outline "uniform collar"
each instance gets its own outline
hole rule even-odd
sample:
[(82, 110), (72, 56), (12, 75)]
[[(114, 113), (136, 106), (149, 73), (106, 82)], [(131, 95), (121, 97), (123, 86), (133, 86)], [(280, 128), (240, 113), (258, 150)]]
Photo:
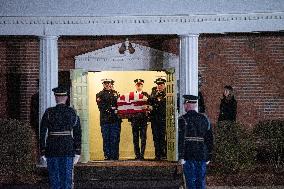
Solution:
[(66, 104), (62, 103), (60, 103), (55, 106), (66, 106)]
[(159, 93), (165, 93), (165, 90), (161, 90), (163, 91), (156, 91)]
[(187, 113), (197, 113), (197, 111), (195, 110), (191, 110), (187, 111)]

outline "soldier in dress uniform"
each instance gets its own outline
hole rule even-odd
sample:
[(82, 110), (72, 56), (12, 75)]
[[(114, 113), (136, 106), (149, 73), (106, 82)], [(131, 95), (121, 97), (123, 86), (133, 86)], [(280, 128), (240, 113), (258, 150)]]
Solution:
[[(116, 157), (113, 159), (118, 160), (119, 158), (119, 150), (120, 138), (121, 128), (122, 120), (118, 115), (118, 125), (119, 123), (118, 128), (119, 126), (118, 140), (116, 142), (116, 149), (115, 147), (116, 151)], [(114, 89), (114, 82), (115, 81), (111, 80), (111, 89), (114, 95), (115, 94), (117, 97), (118, 99), (120, 96), (119, 92)]]
[(209, 121), (206, 116), (200, 113), (196, 112), (198, 96), (190, 95), (183, 95), (184, 99), (184, 107), (186, 112), (187, 113), (179, 117), (178, 124), (179, 127), (178, 144), (179, 157), (180, 161), (183, 165), (183, 169), (186, 181), (187, 188), (191, 189), (196, 188), (205, 189), (206, 183), (205, 184), (206, 176), (206, 164), (208, 164), (212, 156), (213, 140), (213, 136), (211, 127)]
[[(131, 122), (133, 137), (134, 150), (135, 154), (135, 159), (138, 159), (143, 160), (146, 146), (146, 142), (147, 136), (146, 137), (147, 131), (147, 122), (148, 118), (147, 117), (146, 112), (138, 112), (140, 113), (136, 113), (131, 117), (129, 119), (130, 123)], [(135, 79), (134, 81), (136, 89), (135, 93), (139, 95), (140, 94), (144, 95), (143, 96), (143, 98), (147, 98), (149, 97), (148, 93), (143, 91), (142, 89), (143, 89), (144, 80), (142, 79)], [(140, 142), (139, 135), (141, 139), (141, 145), (139, 145)]]
[(96, 100), (100, 113), (100, 122), (101, 130), (103, 141), (103, 148), (105, 160), (115, 160), (119, 159), (119, 153), (118, 149), (120, 138), (120, 120), (117, 115), (116, 113), (117, 109), (117, 100), (119, 96), (119, 95), (113, 88), (114, 81), (111, 79), (103, 79), (102, 82), (103, 86), (103, 90), (96, 94)]
[(155, 150), (155, 158), (156, 160), (160, 160), (166, 158), (166, 99), (165, 84), (166, 80), (163, 78), (158, 78), (153, 82), (157, 85), (152, 90), (152, 92), (148, 100), (148, 101), (152, 108), (150, 115), (153, 138)]
[(73, 164), (77, 163), (80, 157), (81, 151), (81, 129), (80, 120), (76, 113), (74, 109), (66, 105), (66, 102), (68, 98), (68, 92), (64, 87), (60, 86), (53, 89), (54, 94), (57, 105), (46, 110), (42, 118), (40, 126), (40, 142), (41, 162), (47, 162), (47, 166), (49, 174), (50, 188), (56, 189), (59, 188), (72, 188), (73, 180)]

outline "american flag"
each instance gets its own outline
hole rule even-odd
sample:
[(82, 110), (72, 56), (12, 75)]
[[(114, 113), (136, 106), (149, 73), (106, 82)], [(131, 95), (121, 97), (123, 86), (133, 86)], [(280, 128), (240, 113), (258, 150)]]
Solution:
[(122, 118), (127, 118), (137, 113), (145, 113), (147, 110), (147, 97), (142, 94), (140, 94), (137, 92), (129, 92), (128, 94), (122, 95), (119, 98), (117, 102), (118, 107), (117, 110), (117, 114)]

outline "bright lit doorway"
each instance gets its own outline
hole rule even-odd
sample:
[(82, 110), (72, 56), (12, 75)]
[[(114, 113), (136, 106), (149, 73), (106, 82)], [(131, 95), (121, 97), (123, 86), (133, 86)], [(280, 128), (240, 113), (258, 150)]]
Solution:
[[(107, 78), (111, 78), (115, 81), (114, 85), (114, 89), (122, 95), (135, 90), (134, 79), (140, 78), (144, 80), (144, 91), (150, 94), (152, 89), (155, 85), (154, 80), (159, 77), (166, 77), (166, 73), (162, 71), (104, 71), (100, 72), (88, 72), (88, 86), (89, 128), (89, 142), (90, 160), (104, 160), (103, 151), (103, 146), (102, 137), (100, 129), (99, 112), (96, 102), (96, 94), (103, 89), (101, 79)], [(119, 159), (122, 160), (134, 159), (134, 149), (132, 139), (132, 130), (130, 122), (126, 119), (122, 120), (120, 139)], [(148, 122), (147, 133), (147, 140), (145, 154), (145, 159), (152, 159), (155, 157), (153, 140), (151, 126), (150, 122)]]

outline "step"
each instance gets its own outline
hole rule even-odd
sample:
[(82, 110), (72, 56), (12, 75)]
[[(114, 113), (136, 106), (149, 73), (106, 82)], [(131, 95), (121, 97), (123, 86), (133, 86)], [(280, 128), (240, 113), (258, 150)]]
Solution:
[[(113, 188), (120, 189), (149, 188), (166, 189), (173, 188), (171, 189), (178, 188), (182, 183), (182, 177), (181, 166), (175, 162), (161, 161), (95, 161), (91, 162), (85, 163), (80, 163), (75, 166), (74, 173), (74, 178), (75, 188), (83, 188), (87, 189), (96, 188)], [(40, 168), (39, 173), (43, 178), (41, 182), (44, 183), (48, 182), (47, 173), (46, 168)]]

